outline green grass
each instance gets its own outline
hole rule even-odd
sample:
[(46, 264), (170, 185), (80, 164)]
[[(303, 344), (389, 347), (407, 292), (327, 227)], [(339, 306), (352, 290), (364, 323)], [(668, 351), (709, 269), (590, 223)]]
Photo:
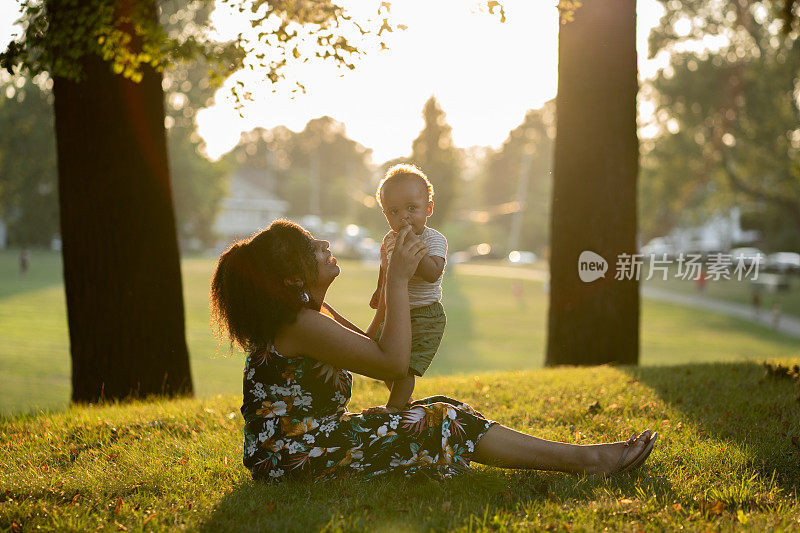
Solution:
[[(47, 252), (33, 252), (31, 270), (24, 276), (19, 276), (16, 252), (0, 251), (0, 413), (10, 414), (32, 409), (57, 409), (67, 406), (70, 390), (70, 363), (67, 323), (59, 254)], [(452, 274), (444, 279), (444, 301), (448, 323), (443, 343), (426, 377), (480, 372), (539, 368), (543, 364), (546, 330), (547, 296), (540, 282), (522, 281), (522, 299), (513, 298), (510, 279)], [(768, 357), (795, 357), (800, 355), (797, 340), (774, 332), (767, 328), (734, 318), (644, 299), (641, 323), (641, 361), (643, 365), (669, 365), (696, 362), (757, 360)], [(211, 334), (208, 316), (208, 284), (216, 261), (208, 258), (188, 258), (182, 264), (185, 299), (187, 335), (195, 387), (199, 397), (204, 398), (217, 394), (240, 394), (242, 359), (238, 354), (229, 355), (227, 345), (219, 345)], [(372, 292), (376, 275), (373, 267), (342, 261), (343, 272), (329, 292), (329, 302), (364, 328), (371, 318), (367, 302)]]
[[(541, 437), (579, 443), (621, 439), (648, 426), (661, 434), (653, 454), (640, 471), (607, 479), (552, 473), (494, 469), (479, 465), (469, 474), (446, 482), (388, 477), (372, 481), (342, 480), (318, 484), (291, 482), (275, 486), (252, 481), (241, 463), (242, 429), (238, 394), (201, 399), (74, 408), (58, 412), (0, 418), (0, 530), (103, 531), (455, 531), (611, 531), (800, 530), (800, 458), (797, 385), (788, 380), (760, 380), (764, 372), (754, 361), (676, 366), (571, 368), (544, 369), (421, 379), (418, 395), (443, 394), (466, 400), (490, 418)], [(383, 402), (385, 394), (382, 384), (357, 377), (350, 411)], [(592, 414), (587, 406), (598, 400), (603, 410)]]

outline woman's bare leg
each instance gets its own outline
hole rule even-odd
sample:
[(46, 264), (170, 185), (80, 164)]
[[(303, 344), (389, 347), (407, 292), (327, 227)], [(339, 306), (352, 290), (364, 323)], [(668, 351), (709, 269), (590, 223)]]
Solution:
[[(477, 462), (488, 465), (507, 468), (550, 470), (579, 473), (608, 473), (614, 469), (626, 447), (624, 442), (589, 445), (578, 445), (546, 440), (522, 433), (499, 424), (494, 424), (477, 443), (472, 459)], [(645, 446), (645, 442), (638, 440), (632, 444), (633, 448), (629, 453), (625, 463), (631, 462)]]

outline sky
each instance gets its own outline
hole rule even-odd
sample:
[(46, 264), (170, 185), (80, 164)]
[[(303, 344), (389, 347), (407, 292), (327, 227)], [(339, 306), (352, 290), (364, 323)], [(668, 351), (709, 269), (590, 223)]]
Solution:
[[(217, 94), (214, 106), (197, 114), (198, 130), (207, 143), (208, 154), (214, 159), (234, 147), (243, 132), (258, 127), (271, 128), (282, 124), (298, 132), (309, 120), (326, 114), (345, 124), (348, 136), (373, 151), (373, 163), (410, 155), (412, 142), (423, 127), (421, 113), (424, 102), (434, 94), (446, 114), (456, 147), (500, 146), (511, 130), (521, 123), (527, 110), (537, 108), (555, 96), (557, 84), (557, 46), (558, 16), (554, 0), (503, 0), (507, 20), (502, 24), (497, 16), (478, 11), (476, 0), (395, 0), (391, 5), (391, 21), (409, 28), (389, 35), (389, 50), (373, 50), (358, 60), (354, 71), (338, 69), (328, 62), (311, 62), (287, 71), (287, 77), (300, 81), (306, 88), (305, 94), (292, 93), (293, 83), (283, 83), (276, 89), (259, 77), (235, 76), (227, 83), (243, 80), (253, 95), (253, 101), (247, 102), (240, 117), (225, 86)], [(651, 77), (664, 60), (647, 60), (647, 34), (660, 18), (663, 9), (653, 0), (637, 1), (637, 43), (640, 77)], [(0, 0), (0, 47), (4, 48), (14, 30), (17, 1)], [(220, 36), (230, 35), (238, 29), (236, 17), (219, 6), (212, 15), (212, 23)], [(358, 17), (372, 16), (381, 2), (374, 0), (339, 0)]]

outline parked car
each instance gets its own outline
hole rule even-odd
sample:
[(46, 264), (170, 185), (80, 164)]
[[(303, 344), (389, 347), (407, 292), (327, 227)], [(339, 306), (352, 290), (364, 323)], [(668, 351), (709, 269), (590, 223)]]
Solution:
[(508, 261), (513, 264), (519, 265), (526, 264), (533, 264), (537, 260), (537, 256), (534, 252), (526, 251), (521, 251), (513, 250), (508, 255)]
[(742, 247), (730, 250), (731, 259), (733, 266), (737, 265), (741, 261), (746, 266), (751, 266), (754, 262), (758, 261), (760, 266), (764, 266), (766, 257), (765, 254), (756, 248), (750, 247)]
[(452, 265), (457, 264), (465, 263), (470, 260), (471, 254), (467, 251), (461, 251), (453, 252), (448, 256), (447, 263)]
[(503, 257), (497, 248), (492, 246), (488, 243), (479, 243), (481, 244), (470, 246), (467, 250), (470, 255), (469, 261), (476, 261), (496, 259), (502, 259)]
[(783, 274), (800, 274), (800, 253), (788, 252), (778, 252), (768, 255), (766, 261), (766, 269), (772, 272), (775, 272)]
[(669, 259), (670, 258), (677, 254), (675, 248), (672, 244), (666, 237), (658, 237), (650, 240), (648, 243), (641, 247), (640, 251), (644, 256), (648, 257), (653, 253), (657, 259), (661, 259), (665, 253)]

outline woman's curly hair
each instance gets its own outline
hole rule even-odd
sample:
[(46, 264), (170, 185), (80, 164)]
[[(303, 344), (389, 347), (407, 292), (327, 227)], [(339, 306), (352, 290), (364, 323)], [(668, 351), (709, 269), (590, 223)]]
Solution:
[(312, 296), (308, 302), (302, 300), (302, 288), (286, 283), (287, 279), (300, 278), (305, 286), (316, 280), (317, 270), (313, 236), (301, 226), (287, 220), (276, 220), (267, 229), (249, 238), (232, 244), (220, 257), (211, 282), (210, 298), (211, 322), (217, 336), (221, 340), (227, 336), (229, 340), (248, 352), (269, 346), (274, 340), (276, 332), (282, 325), (293, 323), (301, 308), (319, 308)]

